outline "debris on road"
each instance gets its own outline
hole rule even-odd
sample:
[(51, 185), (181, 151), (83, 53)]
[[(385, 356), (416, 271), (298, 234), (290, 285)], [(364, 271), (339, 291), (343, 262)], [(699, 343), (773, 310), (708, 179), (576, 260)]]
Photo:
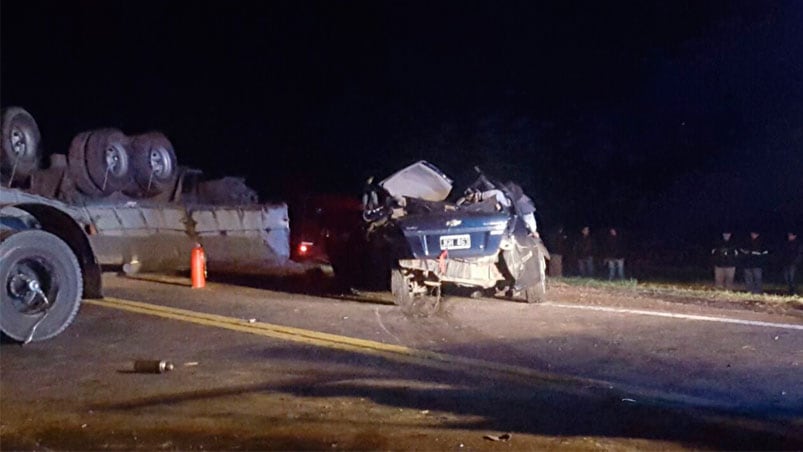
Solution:
[(509, 432), (498, 436), (494, 435), (484, 435), (483, 437), (484, 439), (497, 442), (502, 441), (502, 442), (510, 440), (512, 436)]
[(134, 363), (134, 373), (162, 373), (170, 371), (174, 369), (173, 363), (165, 360), (135, 360)]
[(631, 398), (624, 398), (620, 400), (623, 402), (634, 403), (636, 403), (636, 400)]

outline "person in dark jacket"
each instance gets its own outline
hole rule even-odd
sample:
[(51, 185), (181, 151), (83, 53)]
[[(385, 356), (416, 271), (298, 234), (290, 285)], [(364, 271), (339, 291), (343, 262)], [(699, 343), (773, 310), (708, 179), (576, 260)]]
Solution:
[(729, 230), (722, 233), (722, 238), (711, 251), (712, 259), (714, 267), (714, 279), (715, 287), (719, 289), (733, 290), (734, 280), (737, 262), (739, 255), (739, 249), (732, 240), (732, 234)]
[(562, 257), (566, 254), (568, 237), (564, 231), (563, 226), (560, 226), (549, 238), (548, 242), (551, 259), (548, 263), (549, 277), (563, 277), (562, 264)]
[(787, 232), (787, 240), (784, 246), (782, 253), (783, 274), (785, 283), (788, 285), (788, 291), (790, 295), (796, 295), (796, 282), (795, 280), (797, 268), (803, 264), (803, 244), (798, 240), (796, 232)]
[(603, 258), (608, 267), (608, 280), (610, 281), (616, 278), (624, 280), (624, 270), (625, 252), (621, 237), (615, 227), (610, 227), (603, 243)]
[(590, 278), (594, 276), (594, 245), (589, 226), (584, 226), (581, 230), (581, 234), (574, 246), (575, 255), (577, 256), (578, 264), (578, 269), (581, 277), (588, 277)]
[(758, 294), (762, 293), (762, 283), (763, 269), (765, 266), (769, 252), (764, 246), (759, 232), (751, 231), (749, 239), (745, 247), (741, 249), (744, 275), (746, 288), (750, 293)]

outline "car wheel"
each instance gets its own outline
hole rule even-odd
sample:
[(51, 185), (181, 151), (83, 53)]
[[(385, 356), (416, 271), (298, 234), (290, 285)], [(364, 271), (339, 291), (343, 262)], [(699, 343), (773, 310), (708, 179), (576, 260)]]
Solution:
[(524, 292), (524, 298), (527, 303), (537, 303), (544, 302), (546, 293), (545, 285), (543, 281), (541, 281), (532, 286), (527, 288)]
[(132, 150), (131, 161), (136, 187), (142, 196), (153, 196), (173, 188), (175, 184), (178, 172), (176, 155), (172, 145), (165, 135), (159, 132), (151, 132), (134, 137), (132, 141)]
[(391, 292), (394, 297), (394, 303), (406, 310), (410, 309), (412, 307), (414, 298), (410, 284), (410, 279), (401, 268), (395, 268), (391, 270)]
[(40, 145), (41, 137), (39, 128), (32, 115), (22, 108), (16, 107), (10, 107), (2, 113), (2, 125), (0, 155), (0, 170), (9, 177), (10, 181), (17, 182), (25, 180), (34, 171), (39, 168), (40, 154)]
[(535, 254), (532, 258), (535, 269), (531, 268), (537, 275), (535, 276), (536, 282), (524, 291), (525, 300), (529, 303), (537, 303), (546, 301), (546, 276), (545, 272), (546, 268), (546, 263), (544, 255), (539, 246), (533, 250)]
[(82, 294), (82, 277), (78, 260), (67, 244), (53, 234), (38, 230), (27, 230), (12, 235), (0, 244), (0, 320), (0, 328), (5, 335), (15, 340), (24, 342), (45, 340), (55, 336), (63, 331), (72, 322), (78, 311)]
[(105, 196), (116, 191), (128, 190), (132, 183), (132, 176), (130, 168), (130, 139), (118, 129), (100, 129), (91, 133), (85, 145), (85, 160), (86, 168), (93, 182)]

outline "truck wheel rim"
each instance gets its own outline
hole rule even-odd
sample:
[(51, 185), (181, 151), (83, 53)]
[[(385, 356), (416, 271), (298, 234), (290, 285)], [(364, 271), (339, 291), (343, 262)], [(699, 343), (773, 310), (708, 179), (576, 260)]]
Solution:
[(25, 133), (21, 130), (17, 128), (13, 128), (11, 132), (10, 139), (11, 144), (14, 155), (19, 158), (28, 155), (28, 144)]
[(172, 172), (172, 160), (167, 150), (163, 147), (155, 147), (150, 150), (149, 157), (149, 166), (153, 177), (160, 179), (166, 179)]
[(107, 171), (116, 177), (122, 177), (128, 172), (128, 158), (125, 149), (119, 145), (110, 145), (105, 152), (105, 160)]
[(5, 284), (5, 290), (10, 301), (18, 312), (28, 315), (40, 313), (48, 307), (48, 301), (53, 299), (52, 294), (58, 293), (58, 279), (54, 278), (55, 272), (54, 267), (42, 258), (26, 258), (18, 261), (11, 266)]

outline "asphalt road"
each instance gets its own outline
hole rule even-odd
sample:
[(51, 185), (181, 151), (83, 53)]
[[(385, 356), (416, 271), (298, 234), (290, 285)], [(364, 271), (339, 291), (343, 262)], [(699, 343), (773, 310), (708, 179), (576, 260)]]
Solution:
[[(448, 298), (439, 314), (428, 318), (406, 316), (390, 303), (389, 293), (337, 297), (308, 295), (314, 286), (277, 284), (255, 280), (211, 284), (205, 289), (189, 289), (185, 280), (141, 281), (105, 274), (106, 300), (86, 300), (74, 325), (54, 340), (22, 346), (4, 343), (0, 351), (0, 447), (4, 449), (258, 449), (513, 450), (550, 448), (581, 449), (803, 449), (803, 319), (785, 314), (669, 302), (658, 297), (626, 297), (561, 288), (544, 304), (534, 305), (494, 299)], [(132, 372), (135, 359), (169, 359), (176, 369), (160, 375)]]

